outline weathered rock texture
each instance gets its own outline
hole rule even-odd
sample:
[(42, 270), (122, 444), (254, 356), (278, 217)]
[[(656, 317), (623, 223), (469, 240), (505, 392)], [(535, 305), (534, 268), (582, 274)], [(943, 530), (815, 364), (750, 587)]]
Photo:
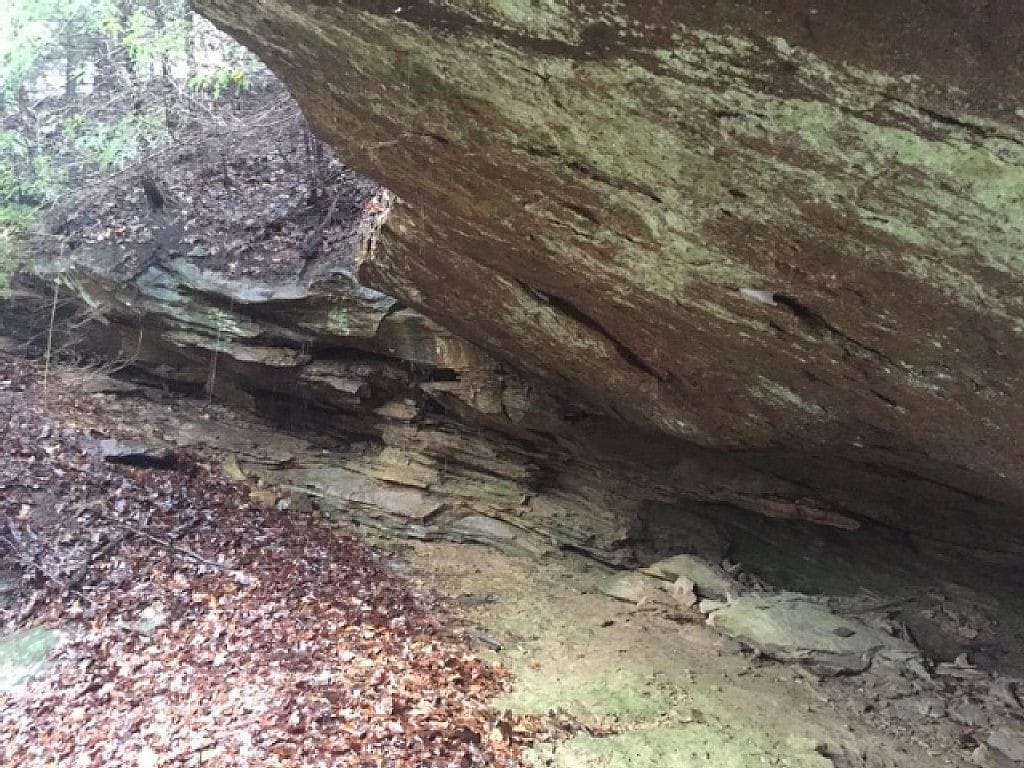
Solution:
[(1024, 403), (1016, 389), (1024, 369), (1024, 304), (1019, 280), (1024, 267), (1024, 11), (1015, 0), (687, 2), (454, 1), (197, 0), (197, 8), (263, 56), (295, 93), (314, 126), (357, 168), (394, 190), (398, 197), (375, 247), (361, 256), (360, 277), (475, 345), (624, 423), (616, 449), (629, 452), (643, 430), (663, 436), (647, 441), (663, 471), (698, 445), (729, 452), (722, 478), (745, 465), (789, 490), (760, 488), (770, 504), (809, 497), (809, 515), (830, 508), (1003, 554), (1023, 551)]
[[(758, 472), (699, 488), (648, 467), (647, 459), (663, 455), (621, 428), (616, 420), (509, 367), (392, 298), (358, 283), (354, 274), (355, 258), (373, 247), (392, 196), (331, 160), (323, 195), (312, 201), (301, 166), (301, 132), (295, 115), (273, 120), (278, 135), (266, 136), (264, 127), (243, 126), (166, 153), (148, 171), (166, 188), (168, 201), (159, 212), (146, 207), (141, 186), (126, 178), (88, 190), (50, 212), (49, 230), (36, 240), (31, 267), (15, 279), (13, 294), (0, 306), (0, 329), (36, 345), (100, 361), (219, 402), (229, 401), (266, 415), (294, 434), (312, 435), (316, 450), (305, 443), (263, 455), (244, 433), (217, 444), (242, 455), (243, 471), (310, 494), (331, 510), (412, 536), (487, 541), (512, 551), (539, 553), (565, 544), (611, 562), (631, 562), (638, 544), (650, 538), (643, 506), (657, 499), (671, 504), (683, 497), (757, 507), (763, 503)], [(310, 232), (322, 225), (322, 245), (311, 258), (303, 254)], [(696, 453), (688, 461), (674, 455), (670, 468), (688, 467), (705, 476)], [(779, 515), (800, 515), (800, 504), (777, 502)]]
[[(22, 280), (20, 298), (9, 306), (8, 327), (45, 328), (54, 274), (75, 300), (58, 325), (88, 337), (86, 347), (160, 376), (235, 399), (332, 437), (322, 466), (277, 467), (277, 479), (414, 535), (456, 535), (536, 548), (556, 542), (617, 563), (685, 549), (732, 554), (755, 541), (806, 560), (808, 522), (834, 534), (865, 539), (892, 528), (943, 547), (955, 564), (964, 552), (1013, 565), (1024, 551), (1024, 404), (1013, 390), (1024, 366), (1024, 306), (1018, 281), (1024, 265), (1024, 76), (1019, 61), (1024, 13), (1008, 2), (970, 3), (718, 3), (408, 2), (198, 1), (201, 10), (263, 55), (293, 90), (317, 131), (390, 192), (349, 177), (338, 222), (325, 235), (327, 254), (306, 268), (298, 251), (269, 247), (283, 225), (274, 213), (227, 227), (215, 258), (196, 234), (214, 225), (204, 206), (261, 195), (287, 202), (288, 176), (224, 193), (219, 173), (256, 174), (250, 141), (234, 140), (235, 159), (213, 155), (214, 172), (180, 182), (199, 196), (112, 229), (80, 221), (66, 229), (77, 246)], [(892, 544), (879, 534), (878, 557)]]

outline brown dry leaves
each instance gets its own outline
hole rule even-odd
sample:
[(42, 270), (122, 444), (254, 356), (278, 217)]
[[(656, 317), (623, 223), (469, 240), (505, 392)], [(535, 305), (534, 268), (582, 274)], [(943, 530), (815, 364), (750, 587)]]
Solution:
[[(507, 684), (507, 672), (473, 657), (443, 604), (397, 577), (378, 553), (314, 516), (262, 508), (250, 502), (245, 490), (221, 479), (190, 458), (172, 472), (105, 466), (90, 446), (102, 427), (102, 413), (93, 400), (52, 386), (44, 403), (33, 366), (0, 356), (0, 408), (4, 464), (0, 471), (0, 556), (19, 554), (24, 583), (17, 600), (0, 613), (7, 629), (34, 624), (58, 625), (65, 634), (52, 668), (21, 691), (0, 696), (0, 765), (24, 768), (35, 766), (426, 766), (516, 765), (522, 745), (554, 737), (566, 724), (499, 714), (488, 703)], [(79, 586), (69, 591), (66, 584), (84, 571)]]

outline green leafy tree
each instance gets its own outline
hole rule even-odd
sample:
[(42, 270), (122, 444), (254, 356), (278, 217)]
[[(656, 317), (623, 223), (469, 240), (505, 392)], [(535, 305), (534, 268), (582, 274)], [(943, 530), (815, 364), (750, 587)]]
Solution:
[(24, 227), (32, 214), (64, 193), (100, 176), (126, 170), (211, 116), (211, 106), (220, 99), (239, 98), (265, 72), (253, 57), (192, 13), (188, 0), (8, 0), (0, 9), (0, 258), (10, 249), (12, 234)]

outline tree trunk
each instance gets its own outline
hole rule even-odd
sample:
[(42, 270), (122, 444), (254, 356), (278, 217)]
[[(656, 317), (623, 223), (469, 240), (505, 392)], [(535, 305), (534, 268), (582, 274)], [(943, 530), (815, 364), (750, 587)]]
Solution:
[(80, 53), (76, 36), (74, 31), (75, 25), (73, 21), (69, 21), (66, 26), (63, 38), (65, 69), (65, 100), (68, 105), (72, 105), (77, 100), (78, 70), (80, 63)]

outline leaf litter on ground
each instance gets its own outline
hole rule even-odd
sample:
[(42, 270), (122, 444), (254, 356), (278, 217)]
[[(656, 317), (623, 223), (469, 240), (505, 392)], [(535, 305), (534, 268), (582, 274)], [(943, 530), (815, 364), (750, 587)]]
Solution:
[(489, 703), (511, 683), (505, 668), (476, 657), (452, 607), (397, 575), (384, 556), (317, 514), (263, 507), (250, 499), (247, 489), (218, 476), (215, 465), (196, 455), (181, 456), (173, 469), (156, 470), (104, 463), (96, 446), (101, 439), (131, 437), (124, 425), (108, 424), (99, 401), (52, 377), (44, 389), (40, 367), (28, 361), (0, 354), (0, 443), (0, 557), (6, 564), (7, 592), (0, 591), (2, 633), (31, 626), (60, 628), (62, 639), (46, 672), (0, 697), (0, 765), (13, 767), (164, 766), (518, 766), (524, 747), (558, 739), (580, 727), (563, 714), (519, 715), (498, 711)]

